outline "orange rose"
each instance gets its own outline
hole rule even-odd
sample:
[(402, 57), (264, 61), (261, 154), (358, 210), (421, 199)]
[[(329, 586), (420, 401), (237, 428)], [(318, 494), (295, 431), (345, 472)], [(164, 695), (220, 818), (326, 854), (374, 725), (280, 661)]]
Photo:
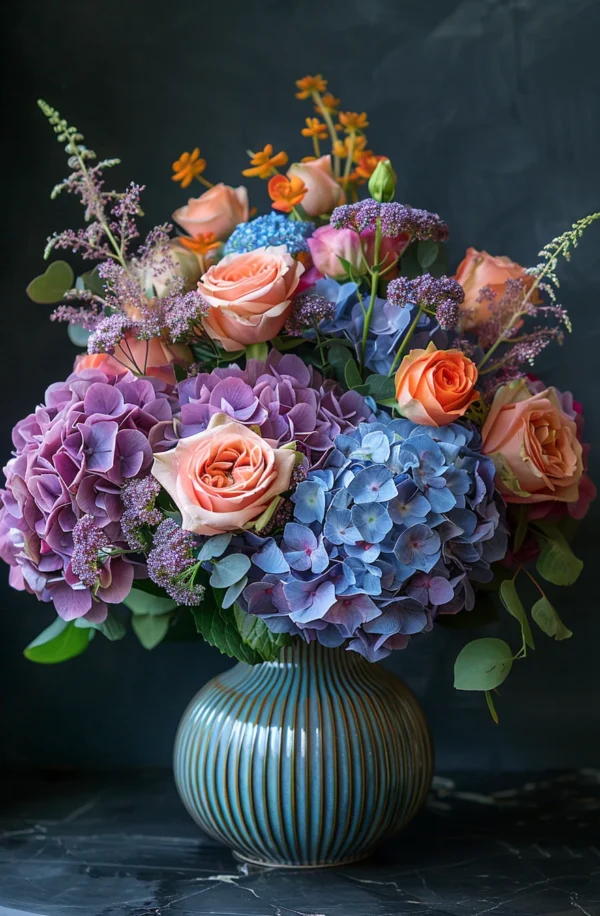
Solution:
[(291, 447), (274, 448), (258, 434), (224, 414), (215, 414), (204, 432), (180, 440), (174, 449), (154, 456), (153, 474), (171, 496), (182, 515), (182, 528), (200, 535), (211, 535), (240, 529), (257, 519), (279, 495), (289, 488), (295, 461), (295, 452)]
[(579, 484), (583, 471), (582, 446), (577, 437), (576, 424), (563, 411), (558, 397), (553, 387), (532, 396), (524, 380), (520, 379), (498, 389), (482, 430), (483, 442), (482, 449), (494, 462), (497, 472), (497, 485), (507, 502), (530, 503), (552, 500), (562, 502), (577, 502), (579, 495)]
[(127, 334), (123, 342), (115, 348), (114, 356), (109, 354), (82, 354), (75, 359), (74, 372), (81, 372), (87, 369), (99, 369), (109, 375), (120, 375), (129, 370), (135, 373), (158, 378), (173, 385), (176, 381), (173, 366), (174, 362), (189, 366), (194, 360), (193, 353), (187, 345), (170, 343), (158, 337), (154, 337), (147, 341), (136, 339), (132, 334)]
[(475, 364), (459, 350), (438, 350), (431, 341), (426, 350), (415, 349), (403, 358), (395, 377), (397, 401), (402, 415), (416, 423), (429, 426), (445, 426), (463, 416), (469, 407), (479, 396), (474, 387), (477, 381), (478, 373)]
[(288, 177), (295, 176), (302, 181), (307, 188), (307, 192), (302, 201), (302, 207), (309, 216), (314, 216), (331, 212), (334, 208), (345, 201), (344, 193), (333, 174), (330, 155), (326, 155), (316, 159), (292, 164), (287, 172)]
[(305, 269), (301, 263), (290, 256), (285, 246), (260, 247), (248, 253), (232, 253), (210, 267), (200, 280), (198, 287), (210, 307), (203, 321), (205, 330), (228, 351), (238, 350), (250, 344), (268, 341), (279, 333), (287, 318), (291, 307), (291, 298)]
[(491, 317), (489, 301), (477, 302), (481, 288), (488, 287), (500, 298), (504, 291), (505, 284), (508, 279), (518, 279), (523, 281), (527, 290), (534, 282), (534, 277), (526, 273), (523, 267), (504, 256), (493, 257), (484, 251), (480, 252), (471, 247), (467, 251), (465, 257), (458, 267), (455, 278), (463, 287), (465, 294), (464, 302), (460, 307), (464, 315), (464, 329), (471, 330)]
[(172, 218), (179, 225), (191, 236), (212, 233), (220, 240), (225, 240), (233, 231), (238, 224), (247, 221), (249, 216), (248, 195), (246, 188), (242, 186), (235, 188), (219, 183), (204, 193), (198, 199), (190, 198), (187, 204), (174, 212)]

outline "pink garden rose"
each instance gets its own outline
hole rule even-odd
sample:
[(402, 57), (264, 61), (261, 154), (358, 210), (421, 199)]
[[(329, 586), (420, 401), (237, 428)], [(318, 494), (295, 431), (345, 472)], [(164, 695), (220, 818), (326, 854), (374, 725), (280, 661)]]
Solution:
[(319, 158), (299, 163), (293, 163), (287, 171), (288, 177), (295, 176), (301, 179), (308, 190), (302, 201), (302, 207), (309, 216), (315, 216), (330, 212), (337, 206), (345, 202), (345, 196), (342, 188), (333, 175), (330, 155), (326, 155)]
[(182, 515), (182, 528), (200, 535), (211, 535), (240, 529), (258, 518), (269, 506), (274, 499), (289, 488), (296, 457), (293, 448), (287, 447), (276, 448), (252, 430), (221, 412), (212, 417), (208, 426), (204, 431), (180, 440), (175, 449), (154, 456), (153, 474), (171, 496)]
[(173, 213), (173, 220), (192, 236), (212, 233), (217, 239), (226, 240), (238, 224), (248, 220), (249, 212), (247, 188), (241, 186), (234, 188), (221, 183), (209, 189), (198, 198), (190, 198), (187, 204)]
[[(330, 225), (319, 227), (307, 240), (314, 267), (321, 277), (325, 275), (338, 280), (344, 279), (348, 274), (339, 258), (342, 258), (352, 265), (354, 278), (362, 276), (367, 272), (367, 266), (374, 266), (374, 230), (367, 229), (359, 234), (351, 229), (337, 229)], [(392, 265), (405, 249), (410, 240), (408, 235), (404, 234), (394, 238), (382, 238), (379, 252), (379, 261), (384, 261), (384, 268)]]
[(212, 265), (199, 281), (198, 288), (210, 307), (203, 321), (206, 332), (228, 351), (236, 351), (248, 345), (268, 341), (279, 333), (289, 314), (292, 298), (305, 267), (288, 253), (286, 245), (258, 248), (250, 252), (229, 254), (216, 264)]
[(553, 387), (531, 394), (525, 379), (520, 379), (498, 389), (482, 430), (482, 452), (493, 459), (497, 472), (497, 487), (508, 503), (534, 503), (550, 501), (576, 503), (580, 497), (579, 491), (583, 470), (583, 450), (577, 434), (576, 422), (564, 411), (559, 394)]

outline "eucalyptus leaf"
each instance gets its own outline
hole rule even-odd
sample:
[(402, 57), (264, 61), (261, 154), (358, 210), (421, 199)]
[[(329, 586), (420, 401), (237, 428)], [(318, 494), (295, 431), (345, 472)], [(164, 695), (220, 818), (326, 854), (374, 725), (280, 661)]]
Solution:
[(530, 625), (525, 609), (518, 595), (514, 579), (505, 579), (500, 586), (500, 597), (504, 606), (508, 611), (519, 623), (521, 628), (523, 639), (527, 647), (535, 650), (535, 647)]
[(161, 616), (176, 608), (177, 606), (176, 602), (163, 595), (153, 595), (134, 586), (122, 603), (131, 610), (134, 616)]
[(77, 324), (73, 324), (69, 323), (67, 327), (67, 333), (69, 338), (74, 345), (78, 347), (85, 348), (87, 344), (90, 335), (90, 331)]
[(372, 374), (366, 379), (365, 386), (367, 390), (367, 394), (378, 400), (385, 399), (395, 399), (395, 380), (391, 377), (376, 374)]
[(245, 612), (236, 603), (234, 611), (237, 627), (243, 642), (258, 653), (264, 661), (271, 661), (277, 658), (282, 648), (291, 644), (291, 637), (284, 633), (275, 633), (270, 630), (261, 618)]
[(418, 242), (417, 247), (417, 259), (424, 271), (427, 271), (430, 266), (433, 265), (437, 258), (439, 246), (437, 242), (430, 239), (428, 240), (423, 240)]
[(355, 360), (351, 359), (346, 361), (344, 369), (344, 378), (348, 389), (352, 389), (362, 385), (363, 381), (361, 373)]
[(246, 555), (239, 553), (224, 556), (221, 560), (214, 563), (213, 570), (210, 579), (210, 584), (213, 588), (226, 589), (233, 585), (243, 578), (250, 567), (251, 563), (250, 559)]
[(461, 651), (456, 660), (454, 668), (454, 687), (460, 690), (489, 691), (503, 683), (512, 668), (513, 654), (509, 645), (502, 640), (495, 638), (483, 638), (469, 642)]
[(26, 289), (27, 294), (32, 301), (39, 304), (54, 304), (62, 300), (66, 292), (73, 288), (74, 274), (72, 269), (66, 261), (55, 261), (49, 264), (45, 272), (31, 281)]
[(571, 631), (564, 625), (557, 612), (547, 598), (543, 596), (533, 605), (531, 613), (534, 620), (543, 632), (559, 641), (567, 639), (573, 635)]
[(495, 706), (492, 694), (489, 690), (485, 692), (487, 705), (490, 713), (495, 724), (499, 724), (499, 718)]
[(517, 524), (515, 530), (513, 548), (515, 552), (518, 552), (522, 546), (528, 531), (528, 519), (529, 517), (527, 505), (522, 504), (515, 507), (515, 513), (517, 520)]
[(429, 273), (436, 278), (448, 274), (448, 250), (446, 245), (442, 243), (438, 243), (438, 251), (434, 262), (429, 266)]
[(98, 268), (96, 267), (82, 274), (80, 278), (83, 282), (86, 288), (96, 295), (104, 298), (106, 292), (105, 290), (104, 283), (98, 273)]
[(413, 279), (421, 275), (422, 271), (417, 255), (417, 243), (411, 243), (401, 257), (400, 266), (401, 274), (408, 279)]
[(170, 614), (164, 614), (161, 616), (145, 615), (137, 614), (132, 617), (132, 627), (141, 644), (145, 649), (150, 650), (156, 647), (165, 637), (169, 628), (170, 618)]
[(73, 621), (67, 622), (58, 617), (55, 621), (35, 638), (24, 650), (24, 656), (31, 661), (44, 664), (52, 664), (64, 661), (82, 654), (88, 647), (91, 634), (89, 630), (76, 627)]
[(271, 342), (275, 349), (281, 352), (298, 348), (306, 341), (302, 338), (288, 338), (276, 337)]
[(542, 532), (538, 538), (541, 549), (536, 563), (536, 567), (540, 575), (548, 581), (556, 585), (571, 585), (576, 581), (583, 568), (583, 563), (575, 555), (571, 549), (565, 537), (557, 527), (548, 523), (536, 522), (534, 526)]

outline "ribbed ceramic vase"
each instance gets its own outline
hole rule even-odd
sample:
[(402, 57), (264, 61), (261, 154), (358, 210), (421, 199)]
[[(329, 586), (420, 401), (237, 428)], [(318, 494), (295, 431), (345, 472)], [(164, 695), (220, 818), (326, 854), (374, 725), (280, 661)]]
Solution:
[(432, 777), (432, 744), (424, 715), (412, 692), (398, 679), (378, 665), (369, 664), (359, 654), (294, 640), (295, 645), (282, 651), (277, 661), (251, 666), (241, 663), (207, 683), (190, 703), (179, 726), (174, 749), (174, 771), (178, 791), (190, 815), (209, 834), (232, 849), (240, 859), (268, 866), (328, 866), (346, 863), (367, 856), (381, 840), (399, 831), (422, 806)]

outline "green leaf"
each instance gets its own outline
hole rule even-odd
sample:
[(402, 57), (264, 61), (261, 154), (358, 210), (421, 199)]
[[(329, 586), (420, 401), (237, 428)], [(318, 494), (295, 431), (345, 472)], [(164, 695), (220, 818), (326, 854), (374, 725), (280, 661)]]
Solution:
[(169, 628), (170, 618), (170, 614), (164, 614), (161, 616), (154, 616), (149, 615), (134, 615), (132, 618), (132, 627), (141, 644), (145, 649), (150, 650), (156, 647), (165, 637)]
[(500, 597), (503, 604), (506, 609), (520, 624), (523, 639), (527, 647), (535, 650), (535, 647), (530, 625), (523, 605), (518, 595), (515, 583), (513, 579), (506, 579), (501, 583), (500, 590)]
[(583, 568), (583, 563), (573, 553), (565, 537), (556, 526), (542, 522), (536, 522), (535, 527), (542, 532), (542, 536), (538, 536), (541, 550), (536, 563), (536, 567), (541, 576), (548, 581), (556, 585), (571, 585), (576, 581)]
[(528, 509), (526, 505), (523, 504), (516, 507), (514, 511), (517, 521), (514, 536), (513, 548), (515, 552), (518, 552), (522, 546), (528, 531), (528, 517), (529, 519)]
[(504, 485), (514, 494), (524, 498), (531, 496), (529, 492), (521, 488), (519, 482), (503, 454), (499, 452), (495, 452), (488, 455), (493, 461), (496, 471)]
[(104, 299), (106, 292), (103, 282), (98, 273), (98, 268), (96, 267), (82, 274), (80, 279), (84, 282), (85, 288)]
[(391, 377), (376, 374), (372, 374), (366, 379), (365, 386), (368, 390), (368, 394), (376, 400), (388, 399), (395, 398), (395, 380)]
[(433, 277), (440, 277), (448, 273), (448, 252), (447, 245), (439, 242), (437, 255), (435, 261), (429, 266), (429, 271)]
[(329, 364), (334, 371), (337, 378), (343, 384), (345, 380), (345, 367), (348, 361), (348, 351), (344, 346), (337, 345), (330, 347), (328, 360)]
[(53, 304), (59, 302), (67, 291), (73, 288), (74, 274), (72, 269), (66, 261), (56, 261), (49, 264), (45, 272), (31, 281), (26, 290), (27, 294), (32, 301), (39, 304)]
[(237, 628), (235, 615), (233, 609), (223, 610), (220, 605), (218, 593), (211, 594), (209, 599), (207, 591), (207, 599), (202, 606), (191, 608), (196, 624), (197, 630), (209, 644), (215, 647), (224, 654), (250, 664), (256, 664), (262, 660), (258, 652), (244, 642)]
[(532, 607), (532, 617), (543, 632), (559, 641), (570, 638), (573, 634), (563, 623), (555, 609), (545, 596), (539, 599)]
[(271, 342), (274, 348), (281, 352), (294, 349), (306, 342), (303, 338), (289, 338), (275, 337)]
[(487, 705), (493, 720), (495, 724), (499, 724), (499, 720), (497, 712), (495, 706), (492, 694), (489, 690), (485, 692)]
[(412, 242), (402, 255), (400, 263), (401, 270), (401, 274), (408, 279), (413, 279), (421, 275), (422, 271), (417, 254), (417, 244)]
[(105, 621), (101, 623), (94, 623), (87, 620), (83, 617), (75, 620), (74, 623), (76, 627), (100, 632), (104, 636), (111, 641), (121, 640), (126, 635), (126, 628), (122, 620), (113, 610), (109, 609)]
[(154, 595), (138, 588), (137, 583), (122, 603), (131, 610), (134, 615), (147, 616), (159, 616), (163, 615), (177, 607), (176, 602), (162, 594), (158, 595)]
[(264, 361), (268, 354), (268, 347), (267, 343), (262, 342), (248, 345), (245, 350), (246, 359), (255, 359), (260, 361)]
[(262, 619), (251, 614), (244, 612), (237, 603), (234, 607), (235, 619), (239, 633), (244, 643), (259, 654), (264, 661), (271, 661), (277, 658), (281, 649), (291, 644), (291, 637), (284, 633), (279, 634), (271, 632)]
[(433, 265), (437, 258), (439, 245), (438, 243), (432, 240), (423, 240), (418, 242), (417, 249), (417, 259), (424, 271), (427, 271), (430, 266)]
[(454, 670), (454, 685), (457, 690), (489, 691), (500, 685), (507, 677), (511, 669), (513, 661), (513, 655), (510, 646), (502, 640), (495, 638), (483, 638), (469, 642), (461, 651), (456, 660)]
[(90, 635), (89, 630), (77, 628), (73, 621), (68, 622), (58, 618), (35, 638), (24, 650), (24, 656), (31, 661), (46, 664), (52, 664), (64, 661), (82, 654), (89, 645)]
[(75, 346), (83, 348), (87, 346), (88, 339), (91, 333), (80, 325), (76, 324), (68, 324), (67, 329), (68, 337)]
[(344, 372), (344, 376), (347, 387), (350, 389), (363, 385), (363, 379), (355, 359), (351, 359), (346, 361)]
[(188, 375), (187, 368), (184, 366), (174, 361), (172, 364), (176, 381), (181, 382), (187, 379)]

